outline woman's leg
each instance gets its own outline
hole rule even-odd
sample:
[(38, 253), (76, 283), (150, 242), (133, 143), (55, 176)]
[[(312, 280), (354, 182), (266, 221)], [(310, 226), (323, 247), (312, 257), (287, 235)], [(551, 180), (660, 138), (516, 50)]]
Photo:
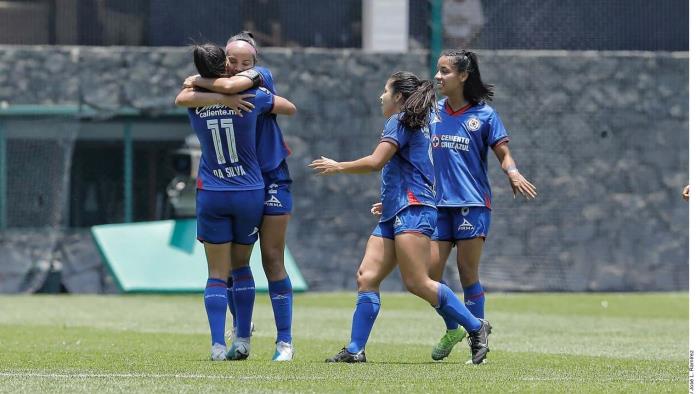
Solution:
[(469, 332), (471, 339), (472, 359), (475, 364), (482, 362), (488, 350), (487, 336), (490, 331), (490, 324), (475, 317), (446, 285), (434, 281), (427, 276), (428, 261), (430, 254), (429, 237), (423, 234), (415, 233), (402, 233), (395, 236), (396, 258), (406, 287), (410, 292), (426, 300), (448, 318), (454, 319)]
[(204, 243), (204, 248), (208, 265), (208, 278), (204, 294), (204, 302), (209, 323), (212, 344), (225, 346), (224, 334), (227, 303), (227, 297), (226, 278), (230, 268), (230, 243), (216, 244)]
[(386, 276), (393, 270), (396, 265), (393, 240), (384, 237), (372, 236), (367, 241), (365, 254), (356, 275), (358, 291), (357, 300), (352, 322), (351, 337), (349, 345), (335, 356), (326, 360), (328, 362), (365, 362), (364, 349), (380, 308), (379, 286)]
[(477, 238), (457, 241), (457, 261), (461, 284), (464, 291), (465, 303), (468, 309), (477, 317), (483, 319), (484, 315), (485, 295), (479, 279), (479, 265), (484, 243), (484, 239), (480, 237)]
[(269, 286), (269, 293), (277, 331), (276, 342), (292, 343), (292, 337), (291, 333), (293, 296), (292, 285), (285, 269), (284, 262), (285, 238), (290, 215), (265, 215), (260, 229), (260, 242), (262, 262)]

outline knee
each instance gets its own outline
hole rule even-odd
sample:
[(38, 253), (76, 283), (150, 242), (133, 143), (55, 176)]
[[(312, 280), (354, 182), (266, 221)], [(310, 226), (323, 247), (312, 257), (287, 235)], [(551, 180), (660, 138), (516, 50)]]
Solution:
[(365, 270), (359, 269), (356, 274), (356, 279), (358, 290), (368, 290), (373, 289), (379, 287), (378, 281), (374, 273)]
[(285, 277), (284, 260), (284, 247), (277, 247), (262, 247), (262, 262), (264, 270), (268, 278), (279, 276)]
[(427, 289), (427, 285), (426, 281), (420, 279), (412, 278), (404, 278), (403, 282), (406, 290), (415, 295), (420, 297), (424, 295)]

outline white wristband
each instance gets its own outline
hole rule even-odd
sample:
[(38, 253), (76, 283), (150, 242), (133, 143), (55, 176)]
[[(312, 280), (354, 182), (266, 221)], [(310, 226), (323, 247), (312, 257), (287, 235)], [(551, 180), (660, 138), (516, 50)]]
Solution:
[(506, 169), (505, 168), (504, 172), (509, 175), (509, 174), (517, 172), (519, 172), (516, 167), (510, 167)]

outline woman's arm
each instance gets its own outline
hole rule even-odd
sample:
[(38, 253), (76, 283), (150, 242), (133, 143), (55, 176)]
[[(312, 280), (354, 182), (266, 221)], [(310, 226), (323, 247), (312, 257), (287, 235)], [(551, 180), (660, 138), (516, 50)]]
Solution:
[(348, 162), (337, 162), (331, 159), (322, 156), (321, 159), (314, 160), (309, 166), (317, 171), (319, 175), (331, 175), (339, 173), (362, 174), (381, 170), (384, 166), (394, 155), (397, 151), (397, 146), (393, 143), (382, 141), (377, 146), (372, 154), (357, 160)]
[(256, 86), (254, 80), (248, 77), (236, 75), (228, 78), (203, 78), (198, 75), (187, 77), (184, 83), (184, 87), (199, 87), (214, 92), (226, 94), (236, 94)]
[(275, 95), (273, 99), (274, 99), (273, 108), (271, 109), (271, 113), (282, 115), (286, 115), (291, 116), (295, 114), (297, 110), (294, 104), (288, 100), (280, 96)]
[(523, 176), (516, 167), (516, 165), (513, 159), (507, 142), (503, 142), (492, 148), (501, 165), (502, 169), (507, 175), (515, 197), (519, 193), (528, 199), (533, 199), (537, 196), (536, 187)]
[(250, 112), (255, 106), (251, 103), (244, 100), (247, 98), (254, 97), (254, 94), (234, 95), (227, 95), (218, 93), (197, 91), (191, 88), (185, 88), (180, 91), (175, 100), (175, 105), (182, 107), (192, 108), (218, 104), (224, 105), (238, 112), (242, 111)]

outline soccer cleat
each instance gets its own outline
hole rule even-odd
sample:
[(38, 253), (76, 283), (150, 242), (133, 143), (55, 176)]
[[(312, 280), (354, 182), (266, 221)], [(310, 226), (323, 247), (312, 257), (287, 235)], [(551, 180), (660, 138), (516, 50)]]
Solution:
[(326, 362), (330, 363), (337, 362), (354, 363), (358, 363), (367, 362), (364, 349), (356, 353), (350, 353), (346, 348), (342, 348), (340, 352), (334, 356), (325, 360)]
[[(229, 343), (234, 342), (236, 335), (235, 328), (233, 324), (232, 327), (225, 332), (225, 337), (226, 341), (231, 342)], [(255, 327), (253, 322), (251, 322), (250, 327), (250, 332), (254, 332), (255, 331)]]
[[(473, 365), (473, 361), (471, 360), (467, 360), (465, 364), (468, 365)], [(487, 360), (488, 359), (484, 358), (481, 363), (482, 364), (487, 364)]]
[(249, 357), (251, 347), (250, 342), (250, 338), (235, 338), (235, 340), (227, 353), (226, 359), (231, 360), (244, 360)]
[(482, 324), (478, 331), (469, 333), (469, 339), (468, 339), (471, 349), (472, 356), (471, 361), (474, 364), (481, 364), (487, 356), (485, 355), (489, 352), (488, 337), (492, 331), (492, 327), (488, 321), (481, 319), (480, 320)]
[(225, 361), (226, 359), (226, 354), (227, 350), (225, 344), (216, 343), (212, 346), (211, 350), (211, 354), (210, 359), (213, 361)]
[(292, 361), (294, 356), (294, 349), (291, 343), (280, 341), (276, 345), (276, 350), (273, 356), (272, 361)]
[(448, 330), (440, 340), (433, 348), (431, 354), (432, 359), (437, 361), (446, 358), (451, 352), (455, 345), (463, 340), (466, 336), (466, 331), (461, 327), (457, 327), (456, 329)]

